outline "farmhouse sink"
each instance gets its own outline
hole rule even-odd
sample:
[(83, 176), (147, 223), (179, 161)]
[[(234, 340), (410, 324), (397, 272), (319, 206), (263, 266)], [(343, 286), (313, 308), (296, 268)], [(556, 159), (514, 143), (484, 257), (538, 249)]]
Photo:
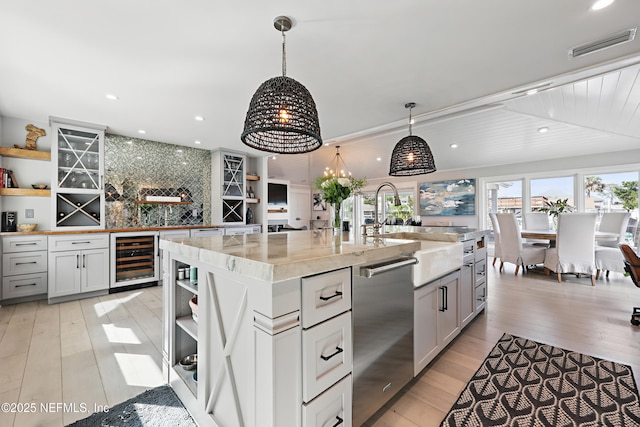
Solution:
[(380, 237), (387, 238), (410, 240), (419, 240), (421, 244), (421, 249), (413, 254), (418, 259), (418, 263), (413, 268), (412, 279), (414, 287), (421, 286), (448, 273), (461, 268), (463, 261), (463, 244), (459, 242), (447, 242), (441, 241), (425, 240), (423, 234), (412, 232), (400, 232), (396, 233), (381, 234)]

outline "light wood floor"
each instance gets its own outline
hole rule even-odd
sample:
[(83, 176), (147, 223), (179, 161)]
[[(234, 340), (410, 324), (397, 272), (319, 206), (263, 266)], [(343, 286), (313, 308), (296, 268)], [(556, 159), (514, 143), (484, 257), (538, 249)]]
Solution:
[[(114, 405), (164, 382), (161, 373), (161, 288), (156, 287), (49, 306), (45, 301), (0, 307), (0, 402), (36, 403), (35, 413), (0, 413), (0, 427), (63, 426), (94, 412), (94, 406)], [(601, 279), (592, 287), (589, 279), (566, 275), (566, 282), (557, 284), (555, 277), (532, 273), (515, 277), (513, 266), (506, 265), (506, 272), (499, 274), (490, 267), (488, 276), (489, 290), (488, 311), (482, 314), (417, 378), (368, 423), (373, 427), (437, 426), (500, 336), (505, 332), (631, 365), (637, 380), (640, 378), (640, 329), (629, 324), (633, 304), (640, 307), (640, 290), (627, 278), (613, 272), (609, 280)], [(57, 403), (66, 403), (68, 408), (58, 408)]]

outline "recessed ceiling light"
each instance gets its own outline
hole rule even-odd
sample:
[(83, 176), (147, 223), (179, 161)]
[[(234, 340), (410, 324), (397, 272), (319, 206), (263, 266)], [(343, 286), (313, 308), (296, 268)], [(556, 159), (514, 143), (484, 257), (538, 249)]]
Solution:
[(147, 131), (140, 129), (142, 130), (138, 130), (138, 133), (143, 134), (147, 133), (145, 132)]
[(204, 117), (200, 116), (195, 116), (195, 120), (198, 121), (204, 121)]
[(609, 6), (613, 3), (614, 0), (598, 0), (592, 5), (591, 9), (594, 10), (600, 10)]
[(452, 143), (454, 144), (450, 144), (450, 148), (457, 148), (458, 146), (458, 144)]
[(112, 94), (107, 94), (105, 95), (107, 99), (112, 100), (116, 100), (119, 98), (116, 95)]
[(193, 142), (195, 143), (193, 144), (200, 145), (201, 143), (201, 141), (197, 140)]
[(382, 158), (381, 157), (377, 157), (376, 159), (378, 162), (382, 161)]
[(541, 127), (537, 129), (537, 132), (540, 133), (545, 133), (549, 131), (549, 128), (547, 127)]
[(276, 156), (274, 154), (272, 157), (272, 160), (276, 160)]

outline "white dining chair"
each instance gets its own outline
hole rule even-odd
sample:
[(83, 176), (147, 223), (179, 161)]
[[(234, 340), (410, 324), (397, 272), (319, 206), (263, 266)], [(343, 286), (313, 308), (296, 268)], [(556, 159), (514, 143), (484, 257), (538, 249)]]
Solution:
[[(528, 230), (549, 230), (551, 227), (549, 221), (549, 215), (545, 212), (523, 212), (523, 229)], [(525, 239), (525, 242), (537, 245), (548, 247), (550, 246), (550, 241), (542, 239)]]
[(500, 229), (497, 218), (495, 213), (490, 213), (489, 215), (492, 225), (494, 240), (494, 256), (492, 264), (494, 267), (497, 260), (498, 259), (502, 260), (501, 261), (499, 268), (500, 273), (502, 271), (503, 265), (501, 253), (501, 242), (500, 244), (501, 236)]
[(595, 285), (594, 276), (596, 272), (594, 249), (595, 245), (595, 228), (597, 213), (560, 213), (558, 217), (558, 222), (556, 246), (546, 250), (544, 265), (547, 270), (557, 273), (558, 282), (561, 282), (561, 274), (566, 273), (586, 274), (590, 275), (592, 285)]
[(598, 230), (606, 232), (617, 233), (619, 238), (612, 240), (598, 240), (595, 248), (596, 280), (599, 278), (601, 271), (606, 271), (606, 277), (608, 278), (611, 271), (621, 273), (625, 273), (624, 264), (624, 257), (618, 247), (620, 243), (624, 243), (626, 231), (630, 216), (629, 212), (608, 212), (603, 214), (600, 223)]
[(526, 266), (544, 263), (545, 247), (528, 246), (523, 244), (523, 240), (521, 236), (521, 231), (518, 225), (515, 214), (511, 213), (498, 213), (496, 216), (500, 231), (500, 255), (501, 263), (508, 262), (516, 265), (515, 275), (517, 275), (521, 266), (524, 273)]

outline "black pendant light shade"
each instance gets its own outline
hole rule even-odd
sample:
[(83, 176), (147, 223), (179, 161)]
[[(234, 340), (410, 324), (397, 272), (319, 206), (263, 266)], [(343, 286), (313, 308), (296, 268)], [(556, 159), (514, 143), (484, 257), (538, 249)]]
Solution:
[(285, 76), (279, 76), (270, 79), (261, 84), (253, 96), (248, 109), (241, 138), (242, 142), (251, 147), (263, 151), (288, 154), (304, 153), (314, 151), (322, 146), (317, 109), (314, 100), (305, 86), (293, 79)]
[(431, 173), (436, 171), (435, 162), (430, 148), (425, 140), (417, 136), (411, 135), (411, 110), (415, 105), (415, 103), (406, 103), (405, 108), (410, 108), (410, 135), (403, 138), (397, 143), (393, 150), (391, 157), (389, 175), (392, 176), (410, 176)]
[(291, 29), (293, 25), (291, 19), (285, 16), (280, 16), (274, 19), (274, 27), (282, 33), (282, 76), (272, 78), (262, 83), (253, 96), (248, 109), (241, 138), (243, 143), (258, 150), (275, 153), (290, 154), (311, 152), (322, 146), (317, 109), (314, 101), (308, 90), (300, 83), (293, 79), (286, 76), (286, 51), (285, 32)]

